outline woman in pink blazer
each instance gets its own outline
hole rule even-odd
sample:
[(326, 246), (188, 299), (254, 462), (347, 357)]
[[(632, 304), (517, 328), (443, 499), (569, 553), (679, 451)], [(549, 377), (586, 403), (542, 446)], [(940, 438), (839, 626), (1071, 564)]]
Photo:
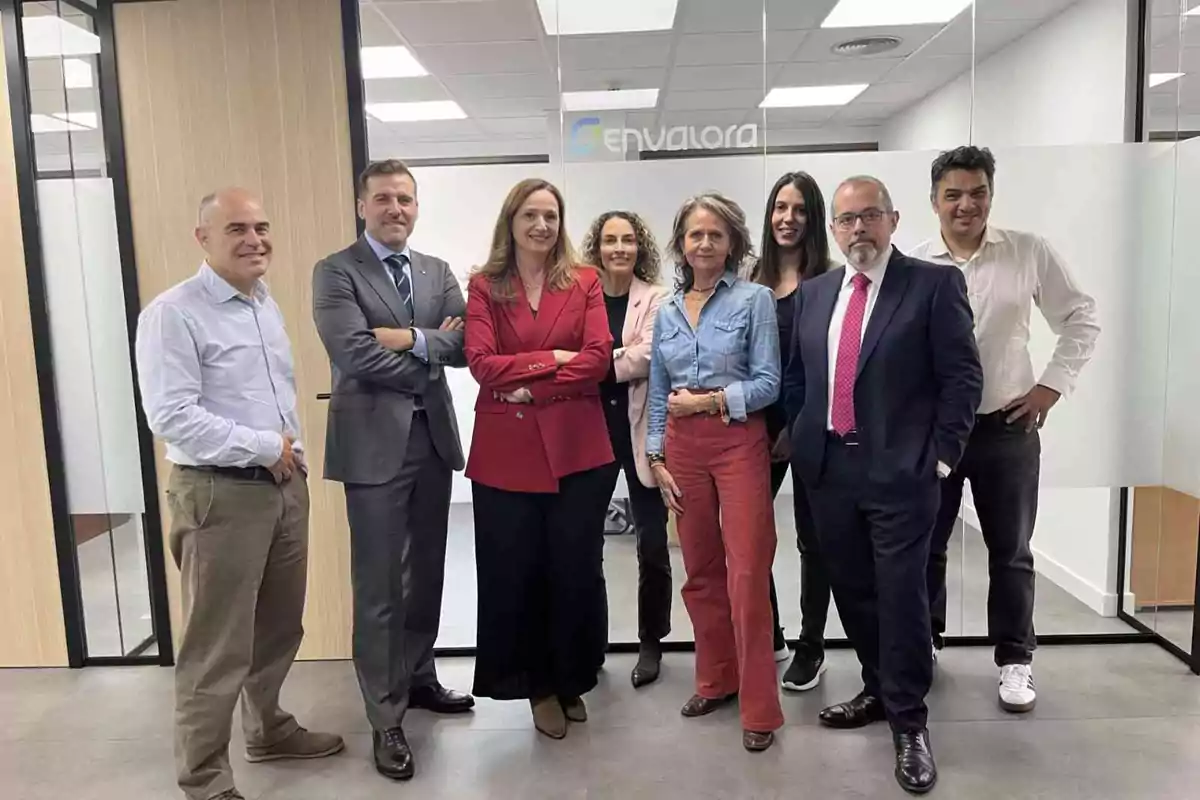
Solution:
[(667, 534), (667, 510), (660, 497), (646, 454), (648, 380), (652, 338), (656, 315), (665, 291), (659, 284), (659, 251), (651, 233), (639, 215), (624, 211), (608, 211), (594, 221), (584, 241), (584, 261), (600, 268), (606, 308), (614, 343), (612, 363), (600, 391), (615, 459), (607, 492), (611, 498), (620, 470), (624, 470), (636, 534), (639, 572), (638, 590), (639, 658), (630, 678), (636, 688), (658, 679), (662, 654), (661, 641), (670, 631), (672, 583)]

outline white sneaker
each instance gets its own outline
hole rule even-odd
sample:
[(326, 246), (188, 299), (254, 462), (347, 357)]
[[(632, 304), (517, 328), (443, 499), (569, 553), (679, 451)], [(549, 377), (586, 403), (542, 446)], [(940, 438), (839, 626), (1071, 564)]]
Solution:
[(774, 651), (774, 659), (776, 663), (781, 663), (787, 661), (791, 656), (791, 652), (786, 645), (783, 647)]
[(1034, 679), (1030, 665), (1015, 664), (1002, 667), (1000, 676), (998, 689), (1000, 706), (1006, 711), (1013, 713), (1025, 713), (1033, 710), (1036, 704), (1036, 692)]

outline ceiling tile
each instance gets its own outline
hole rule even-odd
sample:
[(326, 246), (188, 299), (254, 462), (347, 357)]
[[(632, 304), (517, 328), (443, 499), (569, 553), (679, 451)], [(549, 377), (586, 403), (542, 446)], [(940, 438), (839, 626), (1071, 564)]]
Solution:
[(667, 86), (670, 91), (693, 91), (735, 89), (764, 89), (764, 71), (761, 65), (734, 65), (710, 66), (696, 66), (676, 67), (671, 73)]
[(479, 99), (487, 99), (511, 97), (555, 96), (558, 92), (554, 76), (547, 71), (530, 73), (455, 75), (447, 75), (442, 79), (451, 93)]
[(624, 89), (636, 89), (663, 88), (665, 70), (661, 68), (635, 69), (625, 69), (616, 68), (612, 69), (572, 72), (564, 72), (562, 76), (562, 91), (597, 91), (615, 88)]
[(882, 79), (904, 62), (902, 58), (868, 58), (831, 56), (829, 60), (821, 62), (793, 62), (785, 65), (771, 77), (771, 86), (809, 86), (863, 83), (873, 83)]
[(919, 55), (905, 60), (887, 76), (887, 80), (901, 82), (928, 82), (932, 85), (941, 85), (971, 69), (972, 61), (971, 56), (957, 56), (923, 57)]
[[(682, 36), (679, 41), (675, 62), (677, 66), (695, 66), (733, 64), (762, 64), (764, 41), (760, 33), (731, 33), (722, 35), (702, 34), (691, 34)], [(783, 31), (770, 33), (767, 42), (767, 60), (773, 64), (789, 60), (808, 34), (803, 31)]]
[(760, 90), (720, 90), (716, 91), (684, 92), (671, 92), (666, 97), (664, 108), (671, 111), (706, 110), (728, 110), (751, 109), (757, 107), (764, 95)]
[(376, 5), (377, 13), (387, 19), (380, 24), (390, 24), (411, 45), (537, 40), (541, 32), (541, 24), (536, 11), (525, 4), (492, 0), (472, 3), (417, 3)]
[[(1001, 20), (1046, 20), (1056, 15), (1078, 0), (975, 0), (975, 17), (982, 22)], [(970, 8), (960, 16), (970, 18)]]
[(975, 54), (978, 61), (1037, 27), (1038, 21), (1022, 19), (986, 22), (980, 21), (975, 24), (974, 38), (972, 34), (972, 22), (969, 16), (962, 16), (944, 28), (941, 32), (931, 39), (921, 52), (922, 56), (969, 55)]
[(430, 45), (415, 48), (415, 54), (422, 65), (433, 74), (439, 76), (471, 74), (494, 74), (544, 72), (549, 70), (548, 59), (539, 42), (517, 42), (513, 43), (493, 43)]
[(410, 102), (443, 100), (448, 99), (446, 91), (433, 75), (416, 78), (386, 79), (364, 81), (367, 103), (390, 102)]
[(669, 33), (636, 33), (617, 36), (595, 36), (559, 37), (549, 43), (552, 62), (555, 44), (560, 48), (563, 70), (581, 71), (611, 68), (635, 68), (666, 67), (673, 35)]
[(762, 32), (764, 5), (766, 13), (767, 29), (772, 31), (813, 29), (819, 26), (838, 0), (764, 0), (715, 0), (693, 0), (683, 5), (683, 31), (687, 33)]
[(890, 106), (908, 106), (922, 99), (940, 85), (935, 81), (931, 81), (919, 83), (897, 82), (890, 81), (871, 86), (856, 98), (852, 105), (883, 104)]
[(504, 118), (536, 116), (558, 111), (558, 98), (527, 97), (529, 98), (503, 98), (489, 99), (467, 98), (460, 99), (460, 104), (469, 116), (475, 118)]

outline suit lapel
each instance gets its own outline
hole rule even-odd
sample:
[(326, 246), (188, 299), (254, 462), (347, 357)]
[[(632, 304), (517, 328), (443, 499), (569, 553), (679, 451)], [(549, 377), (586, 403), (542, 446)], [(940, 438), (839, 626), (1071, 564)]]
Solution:
[(639, 279), (634, 278), (630, 288), (629, 297), (629, 304), (622, 330), (622, 341), (614, 344), (614, 348), (628, 346), (629, 342), (636, 337), (642, 326), (649, 307), (647, 300), (650, 287)]
[(352, 245), (351, 252), (360, 273), (388, 308), (397, 322), (397, 327), (404, 327), (412, 324), (412, 320), (408, 319), (408, 313), (401, 300), (397, 289), (390, 276), (386, 267), (379, 259), (364, 238)]
[(821, 357), (814, 360), (819, 366), (817, 378), (819, 386), (827, 404), (830, 365), (828, 355), (829, 330), (844, 278), (844, 267), (836, 271), (837, 276), (836, 280), (830, 279), (825, 281), (824, 291), (815, 300), (815, 306), (813, 311), (820, 323), (817, 328), (820, 335), (817, 344)]
[(425, 319), (426, 315), (430, 313), (434, 306), (433, 300), (441, 294), (441, 288), (437, 271), (433, 268), (432, 259), (421, 253), (411, 250), (412, 261), (410, 269), (413, 289), (414, 318), (413, 325), (424, 324), (435, 327), (441, 323), (441, 319)]
[(856, 377), (861, 374), (868, 360), (878, 344), (884, 331), (895, 313), (902, 299), (909, 280), (908, 266), (898, 251), (894, 249), (865, 332), (857, 366)]
[[(533, 338), (535, 346), (539, 347), (543, 345), (549, 337), (562, 311), (575, 289), (574, 283), (569, 288), (562, 290), (551, 290), (547, 287), (543, 289), (535, 322)], [(528, 310), (528, 302), (525, 306)]]

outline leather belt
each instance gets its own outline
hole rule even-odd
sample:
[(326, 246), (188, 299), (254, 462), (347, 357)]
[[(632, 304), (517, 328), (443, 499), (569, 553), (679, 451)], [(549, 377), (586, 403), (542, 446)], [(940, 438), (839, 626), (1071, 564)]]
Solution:
[(179, 465), (182, 469), (198, 471), (243, 480), (276, 483), (271, 471), (263, 467), (237, 467), (202, 465)]
[(857, 431), (850, 431), (843, 435), (840, 435), (830, 429), (827, 433), (827, 438), (831, 443), (846, 447), (856, 447), (860, 445), (860, 439)]

